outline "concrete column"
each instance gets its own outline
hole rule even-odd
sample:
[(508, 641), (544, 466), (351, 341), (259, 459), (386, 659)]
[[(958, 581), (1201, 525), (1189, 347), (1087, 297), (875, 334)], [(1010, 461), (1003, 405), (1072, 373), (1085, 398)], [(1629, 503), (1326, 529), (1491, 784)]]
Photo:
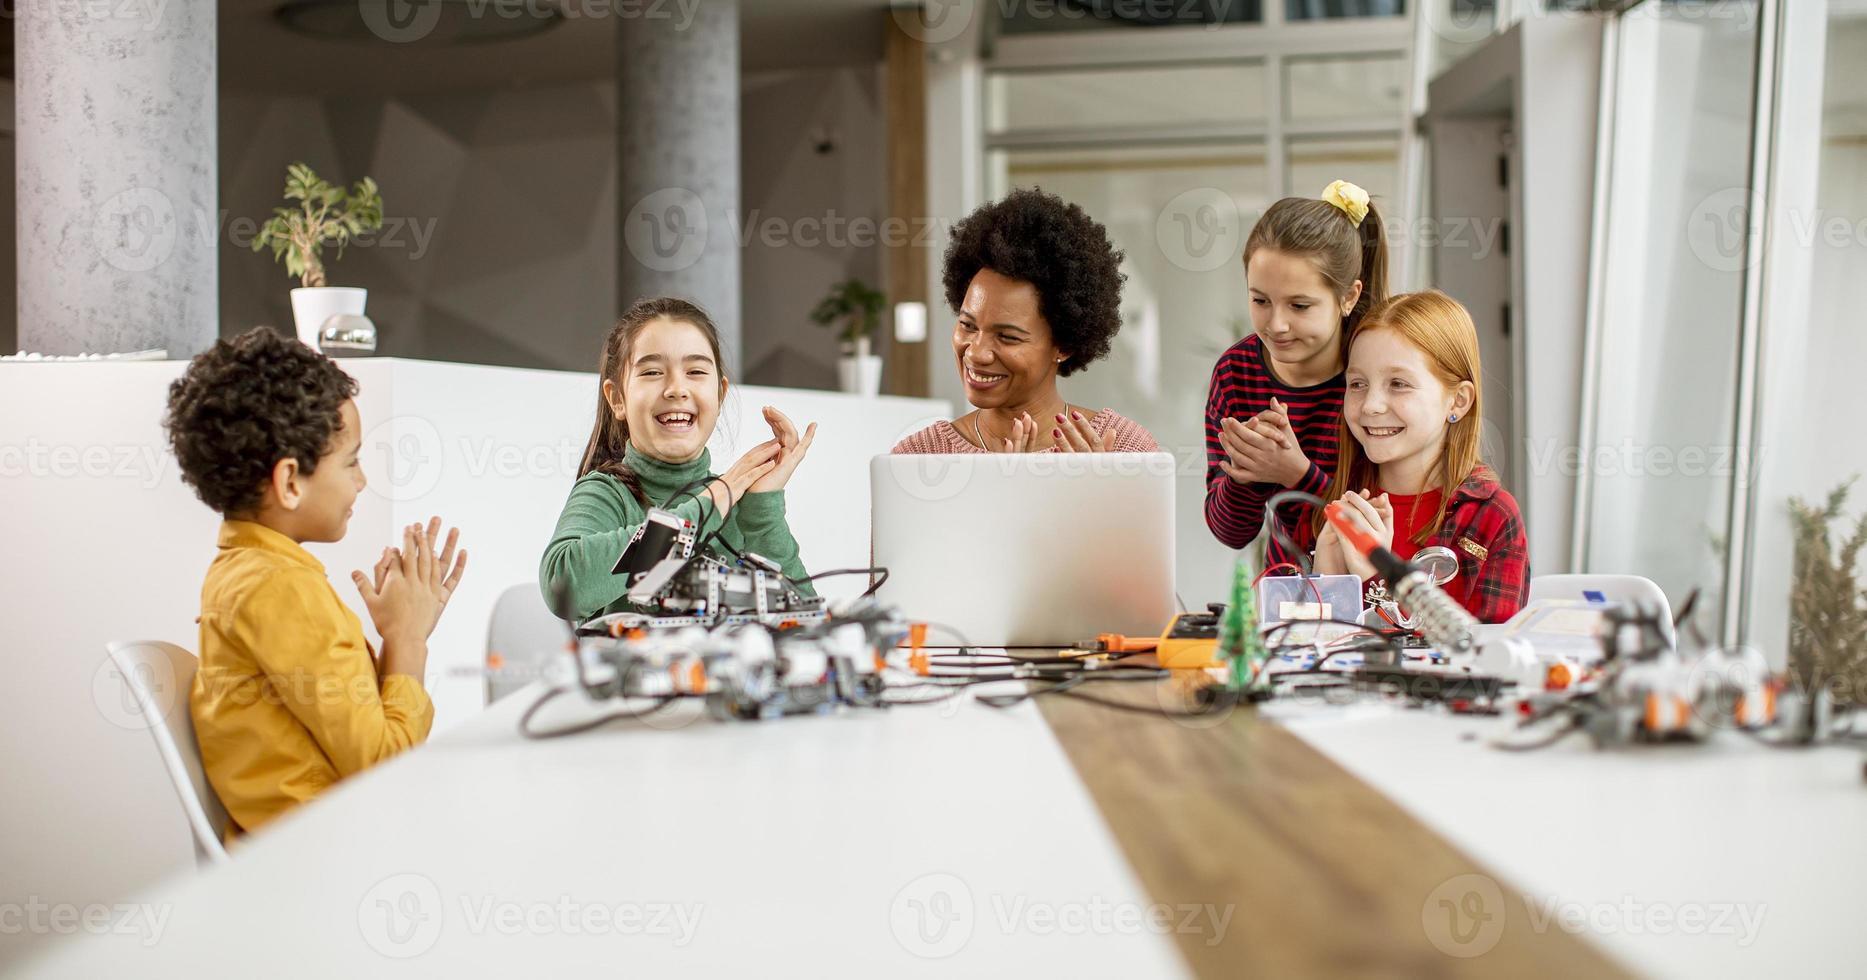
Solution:
[(720, 329), (729, 371), (742, 375), (741, 320), (739, 78), (738, 4), (729, 0), (710, 0), (692, 6), (687, 16), (646, 14), (618, 18), (618, 207), (620, 214), (618, 287), (620, 308), (648, 296), (671, 295), (695, 301), (708, 311)]
[(82, 0), (41, 0), (19, 4), (15, 15), (19, 346), (52, 355), (166, 348), (172, 358), (187, 358), (211, 345), (218, 333), (216, 16), (215, 3), (148, 0), (91, 4)]

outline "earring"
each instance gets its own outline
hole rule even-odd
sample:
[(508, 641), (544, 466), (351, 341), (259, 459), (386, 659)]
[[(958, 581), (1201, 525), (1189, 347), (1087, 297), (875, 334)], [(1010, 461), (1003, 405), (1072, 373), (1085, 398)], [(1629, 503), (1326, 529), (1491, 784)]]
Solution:
[(1448, 421), (1455, 424), (1458, 419), (1458, 415), (1456, 413), (1449, 416)]

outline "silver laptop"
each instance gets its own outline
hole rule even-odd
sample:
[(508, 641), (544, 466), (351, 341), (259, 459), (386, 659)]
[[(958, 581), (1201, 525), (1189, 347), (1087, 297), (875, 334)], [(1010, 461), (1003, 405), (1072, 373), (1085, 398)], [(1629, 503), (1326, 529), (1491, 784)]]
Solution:
[[(1176, 610), (1173, 579), (1175, 563), (1174, 458), (1169, 454), (992, 454), (879, 456), (871, 461), (873, 563), (890, 572), (877, 596), (901, 609), (906, 618), (952, 628), (971, 644), (995, 647), (1065, 647), (1107, 632), (1158, 637)], [(935, 628), (928, 640), (936, 645), (961, 645), (952, 634)]]

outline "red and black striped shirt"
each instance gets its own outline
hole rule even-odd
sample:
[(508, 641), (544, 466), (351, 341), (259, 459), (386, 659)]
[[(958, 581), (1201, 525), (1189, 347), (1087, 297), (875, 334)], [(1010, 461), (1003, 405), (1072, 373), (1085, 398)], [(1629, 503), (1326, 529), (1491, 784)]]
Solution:
[[(1246, 547), (1258, 536), (1263, 523), (1265, 502), (1283, 488), (1271, 483), (1236, 484), (1218, 465), (1227, 458), (1218, 439), (1223, 418), (1247, 420), (1269, 407), (1273, 396), (1282, 402), (1302, 450), (1311, 462), (1309, 473), (1292, 488), (1321, 496), (1337, 459), (1337, 444), (1346, 383), (1342, 372), (1315, 386), (1293, 387), (1276, 378), (1263, 354), (1259, 337), (1254, 332), (1222, 354), (1212, 374), (1205, 420), (1205, 438), (1208, 463), (1205, 515), (1208, 526), (1220, 542), (1234, 549)], [(1294, 561), (1272, 539), (1269, 552), (1269, 562)]]

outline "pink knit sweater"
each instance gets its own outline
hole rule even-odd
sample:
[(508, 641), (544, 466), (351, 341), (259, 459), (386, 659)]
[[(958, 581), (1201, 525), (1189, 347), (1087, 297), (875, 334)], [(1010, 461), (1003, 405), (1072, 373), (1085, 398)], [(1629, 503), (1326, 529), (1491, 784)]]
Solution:
[[(986, 452), (962, 436), (951, 422), (941, 421), (909, 435), (893, 448), (892, 454), (949, 454)], [(1113, 452), (1160, 452), (1159, 446), (1149, 432), (1137, 423), (1105, 408), (1090, 419), (1091, 428), (1099, 435), (1112, 428), (1115, 433)], [(1053, 447), (1046, 452), (1059, 451)]]

